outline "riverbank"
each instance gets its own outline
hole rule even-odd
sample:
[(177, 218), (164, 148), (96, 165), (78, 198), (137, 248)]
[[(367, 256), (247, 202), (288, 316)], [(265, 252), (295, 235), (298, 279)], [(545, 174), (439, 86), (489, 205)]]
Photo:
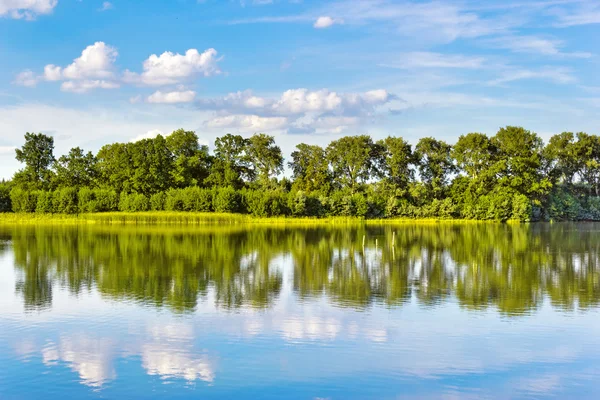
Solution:
[(389, 224), (412, 223), (428, 224), (451, 223), (469, 224), (486, 223), (485, 221), (480, 221), (460, 219), (412, 219), (408, 218), (394, 219), (367, 219), (356, 217), (327, 217), (323, 218), (305, 217), (257, 217), (245, 214), (214, 213), (175, 212), (161, 211), (153, 211), (149, 212), (119, 212), (72, 214), (9, 213), (0, 213), (0, 224), (102, 224), (177, 225), (225, 225), (248, 224), (264, 224), (268, 225), (277, 224), (327, 224), (331, 225), (344, 224)]

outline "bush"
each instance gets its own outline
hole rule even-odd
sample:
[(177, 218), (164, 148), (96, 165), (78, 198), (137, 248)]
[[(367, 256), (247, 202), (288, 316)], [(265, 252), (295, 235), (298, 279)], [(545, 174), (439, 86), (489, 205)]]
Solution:
[(27, 212), (32, 213), (36, 211), (37, 205), (37, 192), (26, 191), (22, 189), (18, 188), (13, 188), (10, 193), (10, 197), (13, 211), (16, 212)]
[(217, 190), (214, 197), (213, 204), (213, 209), (217, 212), (230, 213), (241, 212), (240, 194), (230, 187), (222, 188)]
[(150, 208), (150, 200), (144, 195), (139, 193), (135, 193), (127, 194), (123, 192), (120, 196), (119, 205), (119, 210), (129, 212), (137, 212), (148, 211)]
[(213, 193), (210, 189), (204, 189), (197, 187), (188, 187), (180, 191), (183, 201), (183, 208), (185, 211), (206, 212), (212, 211)]
[(165, 210), (166, 193), (162, 192), (161, 192), (153, 194), (150, 198), (150, 209), (153, 211), (161, 211)]
[(516, 194), (513, 199), (512, 206), (512, 219), (517, 220), (523, 222), (531, 221), (532, 217), (532, 204), (530, 200), (526, 196), (522, 194)]
[(53, 193), (52, 200), (55, 212), (59, 213), (68, 214), (76, 214), (78, 211), (78, 197), (77, 199), (78, 192), (76, 188), (71, 188), (70, 187), (57, 190)]
[(181, 189), (171, 189), (166, 192), (164, 203), (164, 209), (167, 211), (184, 211), (184, 204), (183, 193)]
[(36, 213), (52, 213), (56, 210), (53, 206), (53, 193), (44, 191), (37, 192), (37, 196)]
[(265, 217), (285, 215), (289, 214), (288, 201), (287, 197), (283, 192), (275, 191), (244, 190), (241, 192), (246, 211), (254, 216)]
[(108, 189), (99, 189), (81, 188), (78, 193), (78, 208), (80, 213), (105, 212), (116, 211), (118, 210), (119, 198), (114, 190)]
[(8, 184), (6, 183), (0, 183), (0, 212), (8, 212), (12, 211), (12, 204), (10, 194), (10, 188)]

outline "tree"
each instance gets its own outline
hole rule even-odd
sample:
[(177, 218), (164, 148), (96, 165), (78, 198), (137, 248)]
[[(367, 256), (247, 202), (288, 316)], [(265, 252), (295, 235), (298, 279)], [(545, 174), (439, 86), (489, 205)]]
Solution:
[(171, 153), (173, 158), (172, 181), (174, 186), (182, 188), (190, 186), (200, 186), (208, 176), (210, 167), (211, 160), (208, 150), (208, 146), (200, 146), (198, 137), (195, 132), (181, 129), (175, 131), (166, 137), (167, 146)]
[(59, 188), (68, 187), (91, 187), (94, 183), (97, 175), (96, 164), (96, 158), (91, 152), (85, 153), (79, 146), (71, 149), (68, 155), (62, 155), (54, 165), (56, 173), (56, 183)]
[(379, 172), (384, 179), (396, 189), (403, 191), (407, 190), (409, 184), (414, 178), (414, 172), (411, 166), (414, 160), (411, 145), (401, 137), (392, 137), (390, 136), (385, 139), (378, 141), (377, 144), (379, 148)]
[(99, 186), (105, 186), (113, 189), (117, 192), (124, 192), (129, 193), (132, 189), (132, 177), (134, 173), (134, 166), (131, 152), (133, 151), (131, 144), (115, 143), (114, 144), (104, 145), (99, 151), (97, 155), (97, 163)]
[(353, 193), (358, 189), (358, 183), (367, 181), (370, 177), (374, 169), (374, 145), (372, 139), (367, 135), (362, 135), (358, 136), (346, 136), (330, 143), (326, 151), (327, 157), (332, 168), (334, 181), (338, 187), (347, 188)]
[(551, 185), (548, 179), (542, 176), (541, 172), (543, 143), (538, 135), (521, 127), (508, 126), (505, 128), (501, 128), (496, 135), (492, 138), (492, 142), (498, 149), (498, 154), (497, 169), (500, 177), (499, 184), (511, 187), (521, 194), (539, 196), (547, 192)]
[(577, 168), (583, 182), (588, 185), (590, 191), (593, 190), (596, 196), (600, 196), (600, 138), (597, 136), (588, 134), (580, 131), (577, 135), (577, 140), (574, 145), (575, 159), (578, 160), (578, 166)]
[(570, 186), (573, 182), (574, 176), (581, 169), (580, 161), (577, 157), (577, 147), (575, 143), (575, 135), (571, 132), (564, 132), (560, 134), (553, 135), (543, 151), (544, 159), (546, 163), (546, 173), (552, 181), (561, 180)]
[(419, 160), (418, 165), (421, 179), (428, 189), (429, 195), (436, 199), (442, 199), (444, 190), (447, 185), (450, 174), (456, 171), (451, 154), (452, 147), (443, 141), (429, 137), (420, 139), (415, 149), (416, 158)]
[(498, 150), (487, 135), (480, 133), (468, 133), (470, 134), (460, 136), (457, 142), (453, 147), (451, 154), (460, 170), (464, 171), (468, 177), (474, 180), (478, 179), (481, 175), (485, 173), (493, 166), (496, 161)]
[(308, 145), (303, 143), (296, 146), (296, 151), (292, 152), (291, 156), (292, 160), (288, 164), (292, 171), (295, 189), (309, 192), (319, 191), (327, 194), (331, 184), (331, 176), (325, 150), (321, 147), (317, 145)]
[(25, 143), (20, 149), (16, 149), (16, 158), (20, 163), (25, 163), (25, 167), (16, 173), (13, 180), (16, 186), (27, 189), (47, 189), (50, 187), (53, 175), (50, 169), (55, 159), (53, 154), (54, 146), (54, 139), (41, 133), (37, 134), (27, 132), (25, 135)]
[(252, 136), (247, 142), (246, 151), (250, 164), (252, 165), (259, 184), (264, 188), (271, 187), (271, 177), (280, 174), (283, 170), (283, 157), (280, 147), (275, 144), (274, 137), (261, 133)]
[(133, 191), (146, 195), (151, 195), (168, 189), (172, 187), (173, 156), (167, 145), (167, 140), (161, 135), (151, 139), (144, 139), (127, 145), (132, 148), (131, 155), (133, 170), (133, 174), (131, 178), (131, 187)]
[(251, 181), (254, 177), (254, 173), (250, 166), (249, 160), (246, 152), (248, 140), (239, 135), (226, 134), (226, 135), (215, 140), (214, 162), (211, 167), (209, 176), (206, 183), (211, 186), (241, 188), (244, 184), (244, 178)]

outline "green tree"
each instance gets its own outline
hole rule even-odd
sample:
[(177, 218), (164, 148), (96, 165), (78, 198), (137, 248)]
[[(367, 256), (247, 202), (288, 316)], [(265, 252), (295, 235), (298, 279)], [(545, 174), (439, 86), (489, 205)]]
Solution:
[(419, 171), (421, 179), (426, 186), (431, 197), (437, 199), (442, 199), (451, 173), (455, 172), (455, 168), (451, 154), (452, 147), (445, 142), (431, 137), (427, 137), (419, 140), (415, 150), (416, 157), (418, 160)]
[(546, 173), (552, 181), (561, 180), (568, 185), (572, 185), (574, 177), (581, 168), (580, 160), (577, 156), (577, 147), (575, 141), (575, 135), (571, 132), (563, 132), (563, 133), (552, 136), (549, 142), (544, 149), (543, 153), (546, 164)]
[(225, 136), (217, 138), (215, 142), (214, 161), (211, 167), (210, 174), (207, 180), (207, 185), (215, 187), (226, 187), (241, 188), (244, 184), (244, 179), (253, 180), (254, 173), (250, 166), (249, 160), (246, 152), (248, 141), (239, 135), (226, 134)]
[(550, 181), (541, 174), (543, 142), (538, 135), (521, 127), (508, 126), (505, 128), (501, 128), (498, 132), (492, 139), (493, 144), (498, 148), (498, 156), (497, 169), (500, 177), (499, 184), (507, 186), (523, 194), (538, 197), (547, 193), (551, 185)]
[(54, 138), (40, 133), (38, 134), (26, 132), (25, 137), (25, 143), (20, 149), (16, 149), (16, 159), (20, 162), (25, 164), (25, 167), (16, 173), (13, 180), (15, 185), (19, 187), (31, 190), (42, 189), (50, 189), (53, 176), (51, 169), (50, 169), (55, 159), (53, 154), (54, 148)]
[(580, 131), (577, 135), (577, 140), (574, 146), (575, 148), (576, 159), (578, 160), (578, 171), (583, 182), (588, 185), (590, 192), (593, 191), (596, 196), (600, 196), (600, 138), (597, 136), (588, 134)]
[(132, 184), (131, 186), (133, 191), (149, 196), (155, 193), (167, 190), (172, 187), (173, 156), (167, 145), (167, 140), (161, 135), (151, 139), (144, 139), (127, 145), (132, 148), (131, 154), (133, 167)]
[(129, 144), (119, 143), (115, 143), (102, 146), (97, 155), (97, 166), (99, 178), (98, 178), (100, 186), (112, 188), (117, 192), (130, 192), (132, 189), (132, 182), (131, 178), (134, 173), (134, 169), (132, 157), (132, 148)]
[(388, 136), (387, 138), (376, 142), (380, 149), (379, 156), (379, 171), (384, 180), (398, 190), (402, 192), (406, 191), (410, 182), (414, 180), (414, 170), (411, 168), (414, 161), (411, 145), (401, 137), (394, 137)]
[(466, 173), (469, 178), (476, 180), (489, 171), (496, 162), (498, 150), (487, 135), (480, 133), (470, 133), (466, 135), (461, 135), (455, 145), (453, 146), (451, 155), (456, 161), (458, 168)]
[(171, 133), (166, 139), (168, 148), (173, 156), (172, 178), (173, 186), (181, 188), (192, 186), (201, 186), (208, 176), (210, 168), (211, 158), (208, 151), (208, 146), (200, 146), (198, 137), (195, 132), (180, 129)]
[(274, 137), (262, 133), (254, 135), (248, 139), (247, 143), (246, 152), (250, 163), (255, 171), (255, 175), (258, 180), (259, 185), (264, 188), (272, 187), (271, 178), (280, 174), (283, 170), (283, 157), (280, 147), (275, 144)]
[(374, 168), (374, 154), (375, 148), (372, 139), (367, 135), (362, 135), (358, 136), (346, 136), (330, 143), (326, 150), (327, 158), (332, 168), (333, 174), (333, 179), (337, 187), (349, 189), (352, 193), (356, 192), (360, 183), (365, 182), (370, 178)]
[(91, 152), (85, 153), (79, 146), (71, 149), (67, 155), (63, 155), (55, 162), (54, 167), (56, 174), (56, 183), (59, 188), (68, 187), (91, 187), (94, 183), (97, 176), (96, 165), (96, 158)]
[(307, 192), (320, 192), (327, 193), (331, 184), (331, 176), (325, 150), (321, 147), (317, 145), (310, 145), (302, 143), (296, 146), (296, 151), (292, 152), (291, 156), (292, 160), (288, 164), (292, 171), (295, 189)]

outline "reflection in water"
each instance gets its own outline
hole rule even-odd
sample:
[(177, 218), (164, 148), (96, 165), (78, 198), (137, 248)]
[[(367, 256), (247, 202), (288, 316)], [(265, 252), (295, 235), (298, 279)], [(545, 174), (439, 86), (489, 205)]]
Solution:
[[(209, 288), (214, 290), (216, 306), (228, 309), (243, 307), (268, 308), (278, 299), (282, 285), (282, 270), (284, 265), (292, 264), (294, 290), (300, 298), (312, 298), (325, 294), (332, 303), (361, 310), (376, 302), (398, 307), (414, 296), (422, 306), (436, 305), (455, 295), (462, 307), (477, 309), (493, 306), (507, 315), (518, 315), (537, 309), (546, 296), (554, 306), (564, 309), (587, 308), (597, 305), (600, 297), (599, 243), (595, 238), (597, 225), (512, 225), (484, 224), (462, 225), (441, 225), (359, 226), (304, 228), (233, 228), (179, 229), (104, 227), (63, 227), (11, 228), (3, 234), (11, 240), (19, 279), (15, 287), (28, 310), (42, 310), (52, 306), (53, 285), (58, 284), (76, 295), (95, 287), (106, 298), (132, 300), (180, 312), (193, 311), (199, 302), (206, 298)], [(362, 247), (362, 236), (367, 238), (366, 247)]]
[(294, 228), (286, 227), (133, 227), (91, 226), (69, 227), (0, 227), (0, 367), (0, 398), (71, 397), (144, 398), (156, 397), (189, 398), (193, 390), (201, 398), (353, 398), (392, 399), (405, 394), (418, 398), (515, 398), (553, 394), (595, 398), (581, 391), (597, 387), (600, 327), (597, 307), (600, 293), (598, 236), (600, 224), (528, 225), (465, 224), (407, 225), (391, 226), (347, 225)]

